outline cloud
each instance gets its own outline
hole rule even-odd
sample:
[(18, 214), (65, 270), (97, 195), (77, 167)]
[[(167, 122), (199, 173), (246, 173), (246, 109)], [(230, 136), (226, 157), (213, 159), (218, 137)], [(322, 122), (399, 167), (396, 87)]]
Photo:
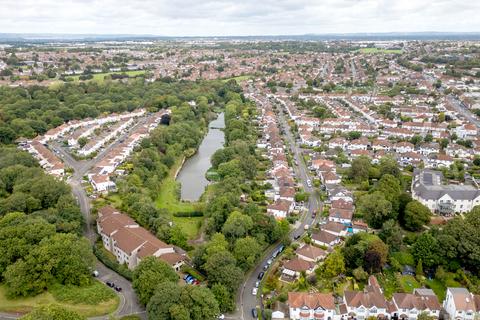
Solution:
[(475, 12), (480, 12), (480, 2), (469, 0), (433, 0), (427, 1), (409, 0), (209, 0), (22, 0), (0, 0), (0, 32), (81, 33), (106, 33), (151, 34), (176, 36), (199, 35), (245, 35), (366, 32), (455, 31), (471, 32), (480, 30), (480, 19), (476, 19)]

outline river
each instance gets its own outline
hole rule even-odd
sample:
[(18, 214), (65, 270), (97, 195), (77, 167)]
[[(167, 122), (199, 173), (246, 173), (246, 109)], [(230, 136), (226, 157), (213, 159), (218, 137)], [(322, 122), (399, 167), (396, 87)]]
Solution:
[(225, 128), (224, 117), (224, 113), (220, 113), (216, 119), (210, 122), (208, 133), (204, 138), (196, 154), (185, 161), (185, 162), (177, 177), (177, 181), (181, 183), (181, 199), (188, 201), (198, 201), (209, 182), (205, 177), (206, 173), (211, 166), (210, 160), (215, 151), (223, 147), (224, 143), (224, 133), (221, 129)]

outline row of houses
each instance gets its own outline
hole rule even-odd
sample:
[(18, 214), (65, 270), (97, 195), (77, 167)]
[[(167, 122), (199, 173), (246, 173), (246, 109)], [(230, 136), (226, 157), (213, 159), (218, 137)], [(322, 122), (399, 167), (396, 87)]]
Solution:
[(119, 264), (125, 264), (129, 269), (133, 269), (140, 263), (143, 258), (150, 256), (157, 257), (170, 265), (178, 272), (187, 259), (185, 253), (175, 246), (169, 245), (160, 240), (148, 231), (139, 225), (129, 216), (110, 206), (106, 206), (98, 209), (97, 228), (98, 233), (101, 237), (104, 248), (113, 254)]
[(87, 175), (90, 182), (96, 192), (104, 192), (115, 189), (116, 185), (114, 181), (111, 179), (117, 167), (122, 164), (144, 137), (148, 136), (150, 131), (156, 128), (160, 123), (163, 116), (170, 113), (170, 110), (163, 110), (149, 116), (145, 121), (145, 122), (135, 128), (125, 140), (121, 142), (113, 148), (105, 155), (103, 159), (94, 166)]
[[(394, 293), (391, 300), (386, 300), (375, 276), (370, 276), (368, 284), (363, 291), (345, 291), (343, 297), (337, 301), (331, 293), (317, 293), (289, 292), (287, 302), (290, 319), (298, 320), (311, 319), (318, 320), (357, 319), (361, 320), (373, 317), (380, 319), (401, 319), (415, 320), (422, 313), (436, 319), (442, 317), (453, 320), (472, 320), (480, 317), (480, 295), (474, 295), (464, 288), (447, 288), (446, 297), (442, 304), (438, 299), (433, 290), (424, 288), (414, 289), (413, 293)], [(277, 319), (286, 318), (283, 314), (277, 312)], [(443, 310), (446, 312), (444, 316)]]
[(65, 167), (63, 162), (51, 151), (43, 144), (42, 144), (38, 138), (36, 138), (32, 141), (20, 142), (19, 147), (27, 151), (31, 154), (36, 158), (43, 169), (48, 173), (54, 176), (59, 177), (64, 176), (65, 172)]

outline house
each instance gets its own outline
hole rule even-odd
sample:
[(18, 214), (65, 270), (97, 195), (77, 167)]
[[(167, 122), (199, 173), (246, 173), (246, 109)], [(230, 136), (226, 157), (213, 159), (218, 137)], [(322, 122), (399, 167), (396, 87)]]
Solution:
[(476, 301), (478, 301), (478, 297), (476, 297), (465, 288), (452, 288), (447, 288), (446, 297), (443, 302), (443, 306), (449, 316), (449, 320), (472, 320), (475, 318), (475, 314), (480, 310), (480, 306), (476, 305)]
[(272, 215), (273, 216), (277, 219), (282, 219), (286, 218), (289, 213), (294, 209), (294, 202), (282, 199), (280, 199), (271, 204), (270, 203), (267, 207), (267, 213)]
[(341, 182), (341, 178), (335, 173), (331, 171), (326, 171), (328, 172), (321, 172), (320, 176), (323, 184), (338, 184)]
[(296, 253), (299, 258), (306, 261), (313, 262), (317, 262), (324, 259), (326, 257), (327, 253), (326, 251), (320, 248), (313, 246), (309, 244), (306, 244), (296, 250)]
[(332, 206), (329, 210), (329, 215), (328, 219), (329, 221), (338, 223), (346, 225), (347, 224), (351, 224), (352, 219), (353, 215), (353, 209), (347, 209), (337, 208)]
[(110, 176), (108, 175), (104, 175), (96, 174), (92, 176), (91, 176), (90, 180), (93, 187), (94, 187), (95, 191), (102, 192), (103, 192), (114, 189), (116, 186), (114, 182), (110, 180)]
[(326, 247), (332, 247), (339, 243), (340, 241), (339, 237), (328, 232), (324, 230), (320, 230), (320, 231), (312, 233), (311, 238), (314, 244)]
[(347, 149), (352, 151), (355, 150), (367, 150), (370, 145), (370, 144), (369, 140), (365, 137), (364, 137), (350, 141), (347, 145)]
[(391, 316), (401, 319), (417, 319), (419, 314), (424, 313), (438, 320), (442, 306), (441, 305), (432, 289), (414, 289), (414, 293), (394, 293), (392, 301), (394, 304), (397, 311)]
[(370, 317), (375, 317), (379, 319), (387, 319), (389, 315), (388, 305), (376, 278), (374, 276), (370, 276), (368, 282), (368, 286), (365, 287), (364, 291), (345, 291), (343, 297), (348, 317), (350, 317), (362, 320), (366, 319)]
[(316, 265), (313, 262), (304, 260), (297, 257), (284, 263), (282, 273), (282, 279), (289, 281), (298, 278), (302, 272), (305, 272), (307, 275), (312, 273), (314, 270)]
[(372, 150), (377, 151), (383, 150), (386, 151), (390, 151), (392, 148), (392, 143), (386, 139), (375, 139), (372, 143)]
[(413, 152), (414, 150), (414, 146), (412, 143), (408, 142), (400, 142), (396, 144), (395, 144), (394, 148), (397, 153), (402, 153)]
[(446, 154), (442, 154), (438, 153), (439, 154), (431, 154), (428, 156), (427, 163), (427, 167), (432, 168), (439, 168), (443, 167), (448, 168), (454, 163), (454, 159), (450, 156)]
[(346, 139), (342, 138), (335, 138), (330, 140), (328, 145), (330, 150), (331, 149), (339, 148), (344, 150), (348, 144), (348, 142)]
[(300, 320), (301, 319), (308, 319), (333, 320), (336, 314), (336, 309), (333, 295), (329, 293), (318, 293), (290, 292), (289, 291), (287, 305), (288, 303), (289, 309), (290, 319)]
[(432, 212), (436, 212), (441, 214), (448, 215), (455, 213), (463, 213), (471, 211), (475, 206), (480, 205), (480, 190), (473, 185), (463, 184), (465, 185), (442, 184), (443, 176), (441, 172), (428, 169), (423, 170), (415, 169), (411, 189), (413, 199), (417, 200), (429, 208)]
[(326, 224), (322, 225), (321, 230), (325, 231), (339, 237), (344, 236), (347, 234), (347, 229), (345, 225), (341, 223), (332, 221), (328, 221)]

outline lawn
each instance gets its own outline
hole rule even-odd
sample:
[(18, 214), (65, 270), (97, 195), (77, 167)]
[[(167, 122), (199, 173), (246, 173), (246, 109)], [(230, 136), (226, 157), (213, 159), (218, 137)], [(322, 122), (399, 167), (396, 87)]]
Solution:
[(98, 316), (112, 313), (117, 309), (119, 302), (119, 298), (109, 288), (98, 282), (83, 288), (58, 287), (51, 290), (51, 292), (45, 292), (34, 297), (21, 298), (11, 300), (6, 298), (4, 285), (0, 286), (0, 311), (14, 313), (28, 313), (35, 307), (54, 303), (73, 311), (77, 312), (86, 317)]
[[(126, 74), (130, 77), (139, 76), (137, 75), (142, 75), (146, 72), (143, 70), (133, 70), (131, 71), (109, 72), (105, 73), (101, 73), (93, 74), (93, 79), (87, 80), (88, 81), (93, 81), (102, 82), (105, 80), (104, 77), (109, 75), (116, 74)], [(70, 76), (66, 78), (71, 79), (74, 81), (78, 81), (81, 79), (79, 79), (81, 75), (77, 75), (73, 76)]]
[(413, 275), (402, 275), (398, 277), (399, 281), (399, 283), (404, 292), (408, 293), (412, 293), (415, 288), (420, 288), (420, 285)]
[(399, 49), (388, 49), (370, 48), (362, 48), (358, 50), (357, 51), (361, 53), (374, 54), (378, 53), (389, 54), (402, 54), (403, 52), (403, 50)]
[(236, 80), (237, 83), (240, 83), (248, 80), (253, 76), (249, 75), (243, 75), (241, 76), (233, 77), (221, 80), (223, 81), (221, 82), (228, 82), (230, 80)]
[(172, 167), (168, 176), (163, 180), (160, 188), (160, 192), (157, 198), (156, 203), (158, 208), (167, 210), (173, 222), (182, 228), (183, 231), (185, 232), (189, 239), (193, 239), (197, 237), (200, 225), (203, 220), (203, 217), (174, 217), (173, 214), (181, 212), (192, 212), (196, 211), (197, 204), (188, 202), (180, 201), (178, 193), (179, 184), (175, 179), (175, 175), (178, 169), (181, 165), (182, 161), (180, 160)]

